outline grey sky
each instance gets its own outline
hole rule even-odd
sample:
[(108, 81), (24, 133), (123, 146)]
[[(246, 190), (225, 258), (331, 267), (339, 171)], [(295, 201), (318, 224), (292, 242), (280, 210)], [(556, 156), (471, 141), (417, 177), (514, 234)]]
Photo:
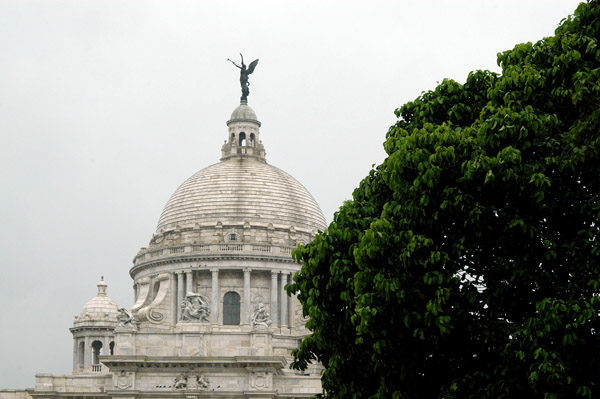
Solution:
[(219, 161), (221, 145), (227, 136), (225, 123), (240, 100), (239, 73), (226, 59), (238, 60), (240, 50), (248, 61), (261, 58), (251, 81), (249, 101), (262, 124), (261, 137), (267, 151), (267, 161), (296, 177), (313, 194), (330, 223), (333, 213), (375, 164), (385, 159), (382, 144), (389, 126), (395, 122), (393, 110), (448, 77), (463, 83), (469, 70), (497, 69), (496, 54), (521, 42), (534, 41), (552, 34), (561, 19), (574, 11), (577, 0), (475, 1), (161, 1), (4, 1), (0, 2), (0, 219), (3, 225), (0, 235), (0, 312), (2, 316), (0, 335), (0, 388), (34, 387), (34, 373), (70, 373), (72, 365), (72, 338), (68, 329), (85, 303), (94, 296), (100, 275), (105, 275), (109, 296), (122, 306), (131, 307), (133, 293), (128, 272), (135, 253), (150, 240), (163, 207), (178, 185), (198, 170)]

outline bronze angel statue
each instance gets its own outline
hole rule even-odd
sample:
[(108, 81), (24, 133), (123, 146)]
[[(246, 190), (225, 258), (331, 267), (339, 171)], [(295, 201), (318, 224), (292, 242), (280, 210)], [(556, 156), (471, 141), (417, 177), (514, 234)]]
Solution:
[(240, 65), (233, 61), (229, 59), (228, 60), (233, 64), (240, 69), (240, 82), (242, 91), (241, 102), (247, 102), (247, 97), (249, 94), (249, 86), (248, 75), (252, 74), (259, 60), (257, 59), (253, 61), (247, 66), (244, 62), (242, 54), (240, 52), (241, 60), (241, 65)]

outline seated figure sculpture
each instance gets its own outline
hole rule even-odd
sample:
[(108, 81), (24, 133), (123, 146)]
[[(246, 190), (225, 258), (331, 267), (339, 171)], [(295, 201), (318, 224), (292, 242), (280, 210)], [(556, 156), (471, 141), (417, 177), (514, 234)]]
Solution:
[(210, 311), (208, 298), (199, 294), (189, 292), (186, 296), (181, 305), (181, 314), (180, 321), (189, 322), (209, 322)]
[(265, 306), (262, 302), (259, 302), (257, 308), (256, 308), (252, 318), (252, 324), (255, 329), (267, 329), (272, 323), (270, 316)]
[(119, 313), (117, 317), (117, 327), (119, 328), (132, 329), (136, 330), (136, 323), (132, 314), (129, 310), (126, 309), (122, 307), (118, 309)]

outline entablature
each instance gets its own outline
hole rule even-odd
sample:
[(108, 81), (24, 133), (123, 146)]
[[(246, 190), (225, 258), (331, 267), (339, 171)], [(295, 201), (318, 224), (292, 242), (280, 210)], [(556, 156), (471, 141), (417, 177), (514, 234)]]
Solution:
[(128, 370), (128, 371), (153, 368), (151, 369), (194, 368), (262, 368), (271, 369), (275, 372), (280, 372), (287, 364), (284, 356), (244, 356), (222, 357), (206, 357), (160, 356), (126, 356), (106, 355), (100, 357), (100, 362), (111, 369)]

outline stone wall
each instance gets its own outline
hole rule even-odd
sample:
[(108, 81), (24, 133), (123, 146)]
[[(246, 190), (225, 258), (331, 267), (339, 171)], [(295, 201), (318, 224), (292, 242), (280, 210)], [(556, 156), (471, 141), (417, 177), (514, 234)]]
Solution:
[(0, 390), (0, 399), (32, 399), (31, 395), (29, 394), (30, 390)]

